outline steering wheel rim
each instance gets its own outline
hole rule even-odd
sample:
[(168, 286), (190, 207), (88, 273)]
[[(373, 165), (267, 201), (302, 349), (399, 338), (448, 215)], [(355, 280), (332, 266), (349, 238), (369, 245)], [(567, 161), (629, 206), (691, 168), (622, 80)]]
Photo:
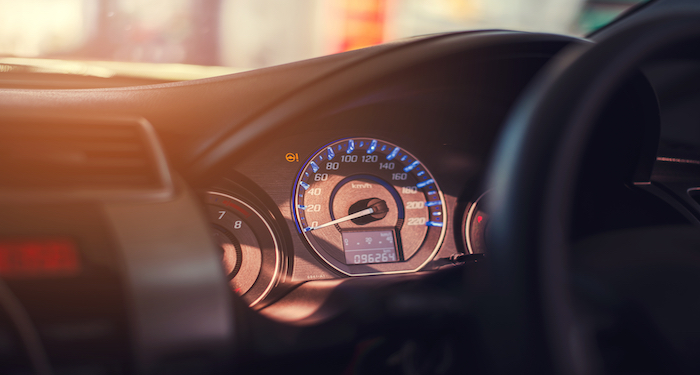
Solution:
[(600, 114), (617, 89), (636, 72), (641, 64), (678, 51), (678, 47), (690, 41), (700, 40), (700, 12), (677, 13), (673, 12), (642, 19), (618, 31), (596, 44), (577, 45), (561, 53), (535, 80), (516, 105), (506, 124), (489, 169), (488, 186), (493, 188), (488, 200), (492, 211), (490, 257), (492, 266), (498, 322), (495, 334), (500, 338), (496, 352), (502, 358), (495, 363), (505, 373), (522, 372), (588, 374), (598, 371), (591, 343), (578, 320), (569, 282), (569, 239), (575, 183), (585, 150)]

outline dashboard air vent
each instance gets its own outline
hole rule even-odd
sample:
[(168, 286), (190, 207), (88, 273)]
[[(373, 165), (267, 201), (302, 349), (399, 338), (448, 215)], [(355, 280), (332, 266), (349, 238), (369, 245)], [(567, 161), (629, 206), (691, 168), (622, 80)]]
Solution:
[(22, 191), (28, 189), (34, 191), (118, 191), (163, 189), (169, 180), (162, 155), (148, 123), (138, 120), (128, 120), (100, 119), (96, 120), (55, 118), (29, 120), (23, 118), (10, 121), (3, 119), (0, 125), (0, 191)]

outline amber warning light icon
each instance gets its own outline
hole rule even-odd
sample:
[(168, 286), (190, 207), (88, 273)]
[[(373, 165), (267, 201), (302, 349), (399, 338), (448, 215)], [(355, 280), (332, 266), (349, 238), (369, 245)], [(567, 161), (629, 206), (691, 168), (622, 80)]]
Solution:
[(299, 161), (298, 153), (287, 153), (285, 156), (286, 161), (290, 162), (290, 163)]

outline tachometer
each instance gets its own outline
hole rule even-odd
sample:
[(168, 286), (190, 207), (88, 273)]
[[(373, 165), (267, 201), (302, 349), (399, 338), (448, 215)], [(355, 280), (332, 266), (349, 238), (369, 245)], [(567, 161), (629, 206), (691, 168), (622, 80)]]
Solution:
[(446, 227), (445, 202), (437, 183), (425, 166), (411, 154), (392, 143), (372, 138), (352, 138), (337, 141), (327, 145), (317, 151), (303, 166), (296, 181), (293, 200), (293, 208), (298, 229), (318, 256), (338, 271), (352, 276), (388, 273), (410, 272), (420, 269), (433, 258), (443, 240)]
[(244, 201), (227, 194), (216, 192), (208, 192), (207, 197), (208, 212), (214, 238), (221, 247), (223, 265), (233, 291), (240, 295), (251, 306), (257, 303), (267, 296), (278, 279), (281, 265), (281, 255), (276, 236), (270, 225), (260, 212)]

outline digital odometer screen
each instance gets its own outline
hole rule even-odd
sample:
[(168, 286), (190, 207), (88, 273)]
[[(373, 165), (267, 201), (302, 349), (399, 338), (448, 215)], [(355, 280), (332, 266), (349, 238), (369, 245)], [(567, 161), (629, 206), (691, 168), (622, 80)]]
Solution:
[(343, 231), (342, 233), (346, 263), (349, 264), (361, 264), (382, 263), (395, 262), (399, 260), (393, 230), (382, 230), (378, 231)]

